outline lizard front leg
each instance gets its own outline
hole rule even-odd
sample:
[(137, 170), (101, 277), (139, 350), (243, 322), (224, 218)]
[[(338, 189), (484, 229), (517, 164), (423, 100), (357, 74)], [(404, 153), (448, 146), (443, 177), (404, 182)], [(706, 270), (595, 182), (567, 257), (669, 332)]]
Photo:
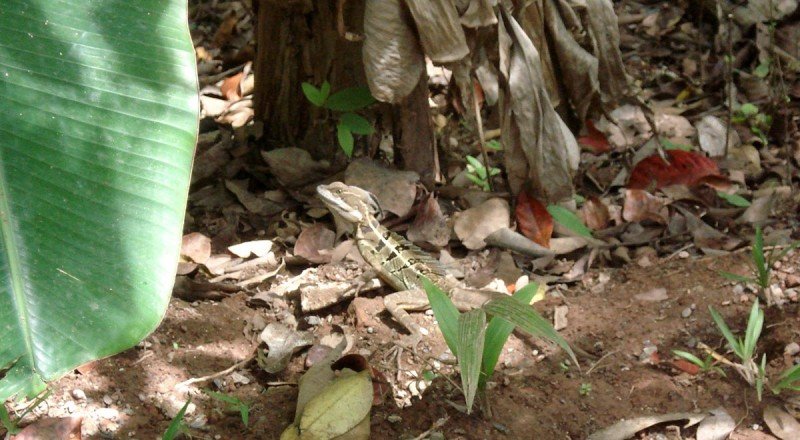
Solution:
[(392, 317), (412, 334), (399, 343), (401, 345), (411, 349), (416, 355), (416, 347), (422, 339), (422, 329), (411, 317), (407, 311), (420, 311), (429, 308), (428, 298), (423, 290), (407, 290), (393, 293), (384, 297), (384, 304), (386, 309), (392, 316)]

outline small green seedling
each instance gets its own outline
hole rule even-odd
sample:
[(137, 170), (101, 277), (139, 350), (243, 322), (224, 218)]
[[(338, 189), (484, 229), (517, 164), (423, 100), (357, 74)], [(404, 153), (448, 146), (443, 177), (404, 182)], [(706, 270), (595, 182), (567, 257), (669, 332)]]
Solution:
[(726, 193), (721, 191), (717, 191), (717, 196), (724, 200), (729, 204), (736, 207), (745, 208), (751, 206), (751, 202), (739, 195)]
[(773, 121), (771, 116), (760, 112), (759, 108), (755, 104), (749, 103), (745, 103), (738, 108), (732, 115), (731, 122), (735, 123), (748, 124), (751, 132), (758, 137), (764, 145), (768, 144), (767, 134), (769, 133)]
[(476, 158), (467, 154), (466, 158), (467, 162), (467, 172), (466, 176), (474, 183), (484, 191), (490, 191), (489, 179), (494, 176), (500, 173), (499, 169), (495, 167), (487, 167)]
[(791, 244), (780, 251), (771, 251), (765, 254), (763, 234), (761, 229), (758, 225), (756, 228), (754, 241), (751, 253), (751, 268), (753, 275), (749, 276), (744, 276), (724, 271), (720, 274), (731, 281), (750, 283), (757, 285), (760, 290), (760, 296), (765, 297), (770, 302), (771, 298), (767, 294), (767, 290), (770, 286), (771, 282), (771, 271), (774, 263), (784, 257), (787, 253), (800, 246), (800, 241)]
[(784, 390), (790, 390), (800, 392), (800, 364), (799, 364), (785, 370), (778, 378), (778, 380), (775, 386), (771, 387), (771, 389), (774, 394), (778, 394)]
[(502, 145), (498, 140), (494, 139), (487, 142), (486, 141), (486, 146), (491, 149), (496, 151), (500, 151), (503, 149)]
[[(539, 315), (529, 304), (537, 292), (539, 286), (532, 283), (516, 292), (512, 297), (502, 297), (489, 301), (481, 307), (461, 314), (448, 296), (426, 278), (422, 278), (422, 283), (441, 331), (448, 346), (456, 357), (461, 370), (462, 390), (466, 400), (467, 414), (471, 411), (477, 393), (481, 395), (486, 413), (490, 412), (486, 398), (486, 383), (493, 373), (507, 339), (515, 327), (533, 335), (541, 336), (554, 342), (567, 352), (576, 366), (577, 360), (569, 346), (548, 321)], [(487, 315), (491, 317), (487, 325)]]
[(204, 388), (202, 391), (211, 397), (227, 404), (230, 409), (238, 411), (244, 426), (247, 427), (249, 422), (249, 418), (250, 406), (246, 403), (236, 397), (225, 394), (212, 391)]
[(363, 109), (376, 102), (366, 87), (349, 87), (330, 95), (331, 87), (330, 82), (326, 81), (318, 88), (304, 81), (301, 86), (304, 94), (310, 103), (317, 107), (338, 113), (337, 130), (337, 138), (340, 146), (348, 157), (352, 157), (354, 142), (353, 134), (368, 135), (374, 131), (370, 122), (362, 116), (358, 115), (355, 111)]
[(579, 394), (582, 396), (587, 396), (591, 393), (592, 389), (592, 387), (591, 383), (582, 383), (580, 386), (579, 390)]
[(692, 151), (693, 147), (690, 145), (675, 143), (667, 139), (661, 139), (661, 143), (662, 147), (666, 150), (675, 150)]
[(707, 373), (714, 371), (724, 377), (726, 377), (726, 375), (722, 369), (716, 365), (713, 356), (707, 355), (705, 359), (701, 359), (693, 354), (682, 350), (672, 350), (673, 354), (699, 367), (702, 372)]
[(173, 419), (167, 429), (162, 436), (162, 440), (173, 440), (181, 433), (188, 431), (188, 427), (183, 423), (183, 419), (186, 411), (192, 399), (186, 401), (182, 408), (179, 411)]

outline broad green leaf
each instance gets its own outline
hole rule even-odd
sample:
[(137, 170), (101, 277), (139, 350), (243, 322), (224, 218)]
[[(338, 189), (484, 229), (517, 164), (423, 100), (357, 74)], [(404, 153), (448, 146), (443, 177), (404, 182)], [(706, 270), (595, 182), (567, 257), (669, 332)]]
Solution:
[(307, 82), (303, 82), (301, 85), (301, 88), (306, 98), (315, 106), (320, 107), (324, 104), (325, 100), (321, 90), (317, 88), (313, 85)]
[(187, 2), (175, 0), (6, 0), (0, 8), (0, 209), (0, 381), (0, 402), (12, 396), (33, 396), (48, 382), (84, 363), (123, 351), (140, 341), (158, 325), (168, 305), (178, 258), (193, 154), (197, 133), (198, 102), (195, 56), (187, 25)]
[(340, 123), (345, 125), (349, 127), (350, 131), (354, 133), (364, 135), (368, 135), (373, 132), (373, 128), (371, 124), (368, 120), (361, 116), (357, 114), (348, 112), (341, 115), (340, 118)]
[(451, 300), (445, 293), (424, 276), (420, 280), (425, 291), (439, 327), (448, 346), (454, 355), (458, 356), (458, 349), (457, 345), (458, 335), (458, 318), (460, 313)]
[(731, 205), (738, 207), (749, 207), (751, 204), (751, 202), (744, 198), (736, 194), (731, 194), (720, 191), (717, 191), (717, 195)]
[(555, 221), (579, 236), (590, 238), (592, 238), (592, 233), (573, 212), (559, 205), (550, 205), (546, 208)]
[(364, 108), (374, 103), (375, 100), (370, 93), (369, 89), (365, 87), (351, 87), (339, 91), (328, 97), (325, 103), (325, 107), (331, 110), (337, 111), (350, 112)]
[(354, 146), (354, 139), (351, 131), (349, 127), (342, 123), (337, 124), (337, 138), (340, 146), (347, 156), (348, 157), (352, 157)]
[(573, 352), (567, 343), (548, 321), (538, 314), (532, 306), (522, 303), (516, 299), (511, 297), (504, 297), (502, 298), (494, 299), (485, 304), (483, 308), (488, 314), (505, 319), (522, 330), (532, 335), (546, 338), (555, 343), (568, 353), (575, 365), (579, 365)]
[(458, 316), (458, 361), (461, 372), (462, 386), (466, 402), (467, 414), (471, 413), (471, 410), (478, 387), (482, 364), (481, 359), (484, 346), (484, 335), (486, 328), (486, 313), (481, 309), (474, 309)]
[(712, 306), (709, 306), (709, 311), (715, 323), (727, 341), (732, 350), (740, 359), (744, 360), (743, 347), (734, 335), (721, 316)]
[[(514, 325), (501, 317), (495, 316), (490, 321), (486, 331), (482, 370), (483, 374), (481, 378), (483, 382), (492, 376), (497, 362), (504, 346), (509, 336), (514, 329)], [(526, 305), (530, 304), (539, 289), (538, 283), (530, 283), (514, 293), (513, 298), (521, 303)]]

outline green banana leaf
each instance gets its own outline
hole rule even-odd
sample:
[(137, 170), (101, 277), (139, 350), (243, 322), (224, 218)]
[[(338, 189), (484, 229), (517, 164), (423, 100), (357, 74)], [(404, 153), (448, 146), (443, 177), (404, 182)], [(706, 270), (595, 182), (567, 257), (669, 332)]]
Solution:
[(157, 326), (165, 312), (174, 280), (197, 129), (197, 86), (194, 53), (188, 30), (186, 0), (2, 0), (0, 16), (0, 403), (10, 397), (31, 396), (42, 390), (45, 384), (84, 363), (119, 352), (136, 344)]

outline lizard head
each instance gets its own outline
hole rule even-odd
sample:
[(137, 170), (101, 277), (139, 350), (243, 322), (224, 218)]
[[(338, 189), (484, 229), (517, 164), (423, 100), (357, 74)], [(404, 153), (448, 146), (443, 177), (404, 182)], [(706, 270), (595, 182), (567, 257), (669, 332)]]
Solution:
[(364, 222), (372, 217), (379, 219), (382, 217), (382, 212), (375, 196), (371, 193), (358, 187), (353, 186), (349, 186), (341, 182), (334, 182), (327, 185), (318, 185), (317, 192), (320, 198), (334, 216), (334, 218), (340, 219), (352, 224), (359, 224)]

